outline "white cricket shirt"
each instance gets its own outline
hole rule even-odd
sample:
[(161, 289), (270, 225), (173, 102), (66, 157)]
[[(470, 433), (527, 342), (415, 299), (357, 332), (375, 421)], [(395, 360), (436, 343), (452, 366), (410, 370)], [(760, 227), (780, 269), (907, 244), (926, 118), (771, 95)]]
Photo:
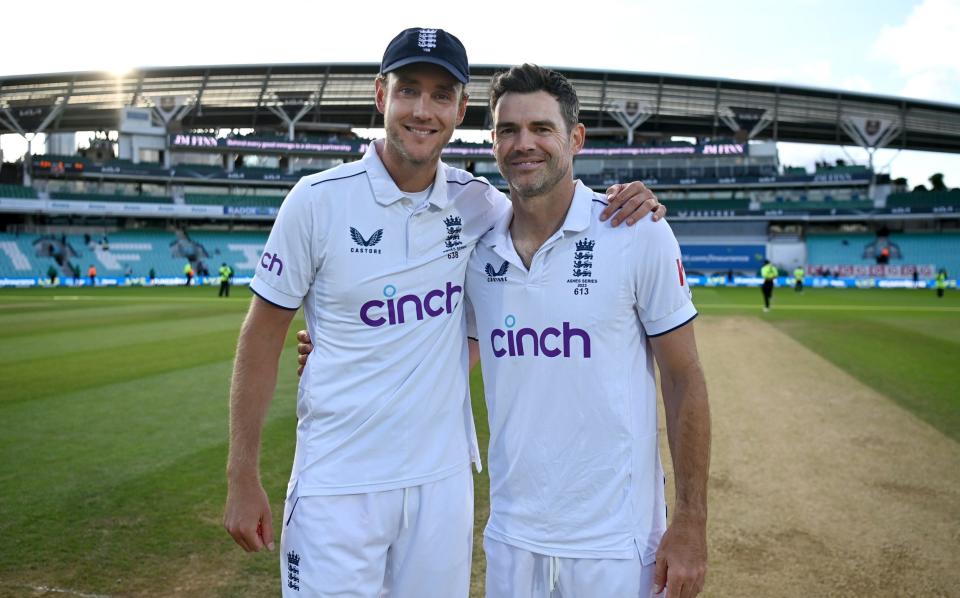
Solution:
[(290, 485), (298, 484), (300, 495), (363, 493), (405, 487), (434, 481), (456, 473), (477, 457), (469, 397), (463, 311), (465, 269), (471, 250), (506, 207), (507, 199), (484, 180), (440, 163), (429, 199), (418, 206), (396, 186), (372, 143), (362, 160), (301, 179), (283, 202), (250, 287), (258, 296), (282, 308), (295, 309), (303, 305), (308, 329), (315, 346), (300, 381), (297, 405), (297, 445)]
[(490, 429), (488, 469), (490, 475), (491, 513), (485, 534), (496, 540), (545, 555), (573, 558), (633, 558), (639, 553), (644, 565), (652, 562), (666, 523), (662, 470), (659, 456), (654, 361), (647, 337), (664, 334), (692, 320), (697, 315), (681, 264), (679, 247), (668, 224), (645, 218), (632, 227), (613, 227), (598, 220), (606, 199), (579, 183), (563, 226), (536, 253), (527, 272), (515, 249), (509, 231), (511, 210), (481, 240), (471, 258), (467, 273), (469, 335), (479, 340)]

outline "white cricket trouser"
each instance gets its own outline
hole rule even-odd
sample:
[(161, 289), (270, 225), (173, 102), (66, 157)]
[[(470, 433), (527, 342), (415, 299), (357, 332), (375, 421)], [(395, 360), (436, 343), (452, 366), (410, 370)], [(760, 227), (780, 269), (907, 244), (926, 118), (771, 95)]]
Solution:
[(281, 572), (282, 594), (285, 598), (468, 598), (471, 569), (473, 512), (473, 482), (470, 468), (464, 467), (463, 471), (442, 480), (408, 488), (363, 494), (319, 496), (299, 496), (296, 487), (286, 501), (281, 540)]
[(664, 594), (653, 594), (654, 586), (655, 564), (643, 566), (638, 556), (633, 559), (600, 559), (555, 557), (535, 553), (485, 537), (484, 544), (487, 564), (486, 575), (486, 598), (650, 598)]

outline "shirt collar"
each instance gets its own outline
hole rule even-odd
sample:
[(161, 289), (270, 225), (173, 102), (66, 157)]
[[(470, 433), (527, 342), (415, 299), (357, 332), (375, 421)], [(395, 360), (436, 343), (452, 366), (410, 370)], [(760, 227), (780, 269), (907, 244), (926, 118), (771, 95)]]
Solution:
[(579, 180), (575, 181), (575, 189), (574, 196), (561, 229), (563, 232), (572, 232), (577, 233), (582, 232), (590, 226), (592, 218), (593, 202), (596, 196), (596, 194)]
[[(392, 204), (408, 195), (399, 189), (381, 160), (377, 146), (382, 140), (377, 140), (368, 145), (362, 161), (370, 181), (375, 198), (378, 203), (385, 206)], [(429, 203), (440, 209), (446, 208), (449, 203), (447, 191), (446, 172), (447, 166), (443, 163), (438, 161), (434, 182), (434, 187), (429, 199)]]
[[(573, 198), (560, 231), (578, 233), (584, 231), (590, 226), (593, 208), (592, 203), (597, 195), (577, 179)], [(512, 204), (511, 203), (486, 236), (482, 240), (488, 247), (505, 246), (513, 216)]]

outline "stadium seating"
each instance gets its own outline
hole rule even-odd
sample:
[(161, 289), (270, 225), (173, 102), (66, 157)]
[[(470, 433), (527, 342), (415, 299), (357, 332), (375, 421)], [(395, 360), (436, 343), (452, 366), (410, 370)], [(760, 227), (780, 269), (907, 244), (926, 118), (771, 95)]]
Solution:
[(31, 187), (19, 185), (0, 184), (0, 197), (4, 198), (23, 199), (37, 199), (37, 192)]
[(218, 268), (221, 263), (225, 262), (233, 268), (235, 274), (242, 276), (252, 276), (261, 252), (266, 243), (268, 235), (266, 231), (235, 231), (231, 232), (219, 230), (215, 231), (199, 229), (189, 229), (188, 234), (189, 238), (201, 248), (208, 257), (208, 262), (212, 270)]
[(960, 233), (898, 233), (890, 235), (890, 240), (899, 246), (903, 257), (903, 263), (932, 264), (938, 269), (945, 268), (953, 276), (960, 274)]
[(869, 169), (867, 166), (859, 165), (840, 165), (836, 166), (818, 166), (816, 169), (815, 174), (840, 174), (863, 175), (869, 174)]
[(263, 207), (274, 207), (279, 208), (283, 201), (284, 196), (280, 195), (275, 196), (255, 195), (208, 194), (186, 194), (184, 200), (186, 204), (201, 205), (215, 205), (238, 206)]
[(99, 276), (123, 276), (128, 266), (132, 268), (134, 276), (146, 277), (152, 267), (158, 276), (181, 276), (184, 262), (182, 258), (174, 257), (171, 247), (176, 240), (175, 232), (162, 230), (142, 229), (138, 230), (111, 232), (107, 237), (108, 241), (104, 244), (95, 236), (87, 246), (82, 235), (69, 235), (67, 239), (72, 256), (69, 261), (78, 265), (84, 274), (91, 263), (97, 267)]
[(932, 207), (945, 206), (960, 207), (960, 191), (955, 190), (951, 191), (935, 191), (921, 192), (895, 193), (888, 196), (886, 204), (888, 208), (913, 207)]
[(99, 193), (76, 192), (64, 191), (50, 192), (51, 199), (72, 200), (103, 202), (149, 203), (172, 203), (172, 198), (164, 196), (140, 195), (130, 195)]
[(748, 210), (750, 201), (746, 199), (664, 199), (663, 201), (667, 204), (671, 212), (678, 213), (686, 211), (721, 210)]
[(760, 204), (760, 209), (778, 209), (788, 211), (800, 211), (823, 210), (839, 209), (852, 210), (863, 210), (867, 211), (872, 210), (874, 206), (872, 201), (857, 201), (849, 200), (847, 201), (784, 201), (765, 203)]
[(30, 234), (23, 234), (17, 235), (10, 233), (0, 233), (0, 277), (12, 277), (16, 278), (35, 277), (45, 277), (50, 264), (56, 266), (56, 261), (51, 257), (42, 257), (37, 255), (38, 249), (35, 245), (35, 241), (42, 238), (42, 235)]
[[(899, 247), (902, 257), (890, 260), (892, 265), (931, 264), (938, 268), (945, 268), (952, 273), (960, 271), (960, 233), (893, 233), (887, 238)], [(837, 265), (844, 264), (855, 265), (872, 265), (876, 263), (874, 258), (864, 258), (864, 248), (875, 240), (876, 236), (870, 233), (835, 234), (813, 234), (807, 236), (808, 264)]]

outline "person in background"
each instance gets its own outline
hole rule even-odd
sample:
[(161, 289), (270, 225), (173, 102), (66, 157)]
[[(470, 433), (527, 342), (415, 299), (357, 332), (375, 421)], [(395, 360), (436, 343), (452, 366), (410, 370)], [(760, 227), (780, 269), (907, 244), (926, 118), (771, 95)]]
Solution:
[(88, 269), (88, 275), (90, 286), (95, 286), (96, 282), (97, 271), (95, 265), (91, 264)]
[(230, 285), (230, 280), (233, 275), (233, 269), (224, 262), (219, 269), (220, 286), (219, 297), (229, 297)]
[(794, 276), (795, 286), (794, 284), (795, 292), (803, 292), (805, 271), (802, 265), (795, 267), (793, 274)]
[(941, 269), (938, 273), (935, 281), (937, 297), (941, 299), (944, 295), (948, 275), (946, 269)]
[(156, 276), (156, 272), (154, 268), (152, 267), (151, 267), (148, 273), (148, 280), (150, 285), (152, 285)]
[(49, 277), (49, 282), (51, 286), (56, 284), (57, 272), (56, 267), (51, 264), (48, 268), (47, 273), (48, 279)]
[(761, 287), (764, 301), (764, 312), (769, 312), (770, 308), (770, 304), (776, 279), (779, 274), (778, 269), (766, 259), (761, 269), (761, 277), (764, 279)]
[(184, 266), (183, 271), (186, 279), (185, 286), (191, 286), (191, 282), (194, 276), (194, 272), (192, 264), (188, 261)]

